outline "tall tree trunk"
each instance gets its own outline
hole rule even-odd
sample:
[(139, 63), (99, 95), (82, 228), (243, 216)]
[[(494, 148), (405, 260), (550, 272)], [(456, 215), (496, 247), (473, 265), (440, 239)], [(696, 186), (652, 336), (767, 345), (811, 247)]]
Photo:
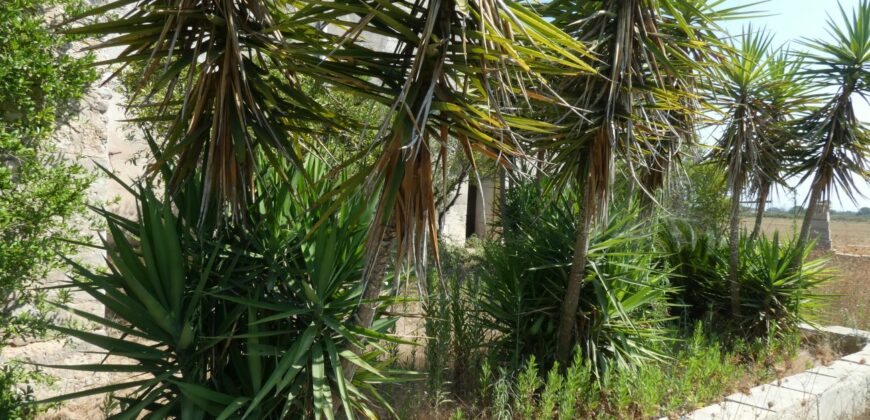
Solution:
[(763, 182), (759, 189), (759, 194), (756, 207), (756, 215), (753, 230), (750, 237), (750, 241), (755, 241), (759, 236), (761, 231), (763, 218), (766, 207), (767, 200), (770, 192), (771, 186), (770, 181), (763, 181)]
[(574, 248), (574, 253), (570, 275), (566, 286), (565, 297), (562, 303), (558, 336), (557, 357), (562, 366), (568, 366), (572, 358), (572, 353), (574, 342), (574, 334), (581, 288), (583, 284), (588, 253), (594, 201), (591, 189), (591, 182), (587, 182), (584, 192), (583, 203), (579, 218), (580, 218)]
[[(394, 220), (391, 216), (383, 230), (380, 241), (371, 241), (379, 248), (368, 254), (372, 261), (370, 265), (367, 261), (363, 277), (364, 288), (361, 301), (352, 318), (357, 326), (367, 329), (371, 327), (378, 307), (377, 298), (380, 296), (390, 259), (392, 246), (395, 238), (396, 229)], [(345, 360), (341, 361), (345, 378), (349, 381), (354, 377), (356, 365)], [(350, 345), (351, 351), (358, 356), (362, 355), (365, 349)]]
[(736, 181), (734, 190), (732, 193), (729, 242), (730, 251), (729, 260), (729, 279), (731, 303), (731, 308), (733, 316), (740, 316), (741, 311), (740, 294), (739, 271), (740, 266), (739, 255), (740, 225), (740, 202), (742, 190), (742, 181)]

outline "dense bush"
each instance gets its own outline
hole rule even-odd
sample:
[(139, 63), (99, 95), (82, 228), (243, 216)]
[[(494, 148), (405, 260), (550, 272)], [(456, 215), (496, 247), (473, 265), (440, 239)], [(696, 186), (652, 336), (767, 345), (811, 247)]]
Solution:
[(811, 321), (822, 297), (815, 291), (817, 286), (830, 278), (825, 258), (809, 259), (812, 246), (802, 247), (795, 241), (782, 241), (777, 234), (770, 238), (762, 236), (753, 242), (744, 236), (739, 247), (741, 258), (740, 274), (741, 296), (741, 312), (739, 316), (731, 312), (727, 272), (729, 248), (725, 240), (693, 228), (689, 223), (675, 222), (662, 229), (660, 239), (665, 265), (672, 270), (671, 284), (677, 287), (678, 292), (675, 296), (679, 305), (671, 308), (692, 326), (696, 320), (714, 319), (718, 325), (727, 326), (744, 337), (760, 337), (779, 331), (793, 329), (798, 323)]
[[(190, 197), (201, 187), (191, 184), (185, 193), (161, 200), (149, 186), (138, 189), (139, 222), (104, 212), (114, 244), (105, 247), (112, 265), (107, 273), (77, 267), (84, 280), (76, 280), (75, 286), (96, 298), (115, 314), (113, 319), (75, 312), (121, 335), (118, 339), (57, 326), (56, 330), (101, 347), (107, 354), (125, 356), (137, 362), (133, 365), (79, 366), (84, 370), (103, 370), (146, 374), (133, 381), (65, 396), (61, 399), (124, 389), (131, 391), (122, 399), (122, 414), (136, 417), (146, 410), (159, 417), (200, 418), (204, 416), (266, 418), (332, 417), (334, 411), (372, 415), (382, 400), (373, 385), (387, 379), (388, 370), (381, 369), (381, 345), (354, 352), (367, 338), (390, 341), (386, 333), (395, 320), (379, 317), (371, 329), (353, 328), (351, 317), (361, 298), (364, 241), (372, 213), (370, 205), (359, 198), (345, 201), (328, 213), (329, 205), (318, 207), (325, 191), (331, 190), (324, 165), (312, 161), (306, 166), (314, 185), (292, 170), (289, 184), (273, 170), (262, 172), (258, 178), (258, 202), (253, 205), (244, 231), (227, 223), (215, 231), (205, 231), (199, 201)], [(345, 379), (346, 365), (360, 367), (352, 381)]]
[(46, 21), (47, 11), (53, 8), (60, 8), (55, 13), (77, 6), (79, 2), (72, 0), (5, 0), (0, 5), (0, 117), (0, 131), (10, 137), (19, 139), (24, 146), (34, 146), (52, 130), (58, 113), (63, 113), (71, 101), (78, 99), (94, 78), (95, 72), (90, 66), (90, 57), (76, 58), (67, 54), (68, 44), (72, 38), (54, 33), (46, 27), (51, 23)]
[[(552, 199), (542, 198), (536, 185), (524, 185), (512, 189), (506, 200), (506, 219), (510, 221), (501, 240), (489, 243), (485, 248), (486, 265), (479, 289), (480, 320), (486, 329), (494, 332), (491, 345), (497, 359), (516, 369), (531, 355), (546, 367), (552, 364), (558, 325), (560, 304), (570, 270), (578, 208), (571, 194), (567, 192)], [(627, 366), (662, 357), (656, 349), (667, 333), (664, 323), (669, 289), (665, 274), (653, 268), (655, 253), (650, 249), (651, 240), (638, 220), (637, 212), (630, 209), (614, 210), (604, 227), (593, 234), (577, 318), (577, 343), (584, 357), (598, 370), (612, 364)]]
[(38, 407), (34, 405), (35, 399), (34, 393), (32, 388), (26, 382), (37, 381), (41, 379), (18, 366), (9, 364), (0, 366), (0, 418), (12, 420), (23, 420), (32, 418), (39, 412)]
[[(460, 251), (449, 246), (444, 254), (443, 277), (433, 280), (426, 312), (427, 354), (431, 395), (436, 396), (435, 407), (450, 406), (451, 401), (474, 416), (482, 414), (494, 418), (641, 418), (687, 412), (712, 401), (742, 384), (774, 377), (773, 364), (793, 354), (799, 342), (795, 325), (810, 320), (820, 300), (814, 289), (828, 278), (824, 259), (808, 260), (809, 251), (790, 241), (781, 241), (778, 236), (741, 241), (742, 316), (732, 315), (727, 278), (728, 245), (723, 238), (709, 231), (710, 227), (684, 221), (665, 222), (657, 236), (645, 233), (656, 229), (630, 208), (613, 208), (606, 226), (594, 234), (581, 300), (575, 362), (564, 370), (552, 361), (561, 294), (570, 268), (570, 256), (577, 209), (569, 192), (554, 199), (543, 198), (535, 185), (521, 185), (509, 191), (504, 214), (509, 222), (500, 239)], [(702, 331), (701, 325), (716, 325), (716, 333)]]

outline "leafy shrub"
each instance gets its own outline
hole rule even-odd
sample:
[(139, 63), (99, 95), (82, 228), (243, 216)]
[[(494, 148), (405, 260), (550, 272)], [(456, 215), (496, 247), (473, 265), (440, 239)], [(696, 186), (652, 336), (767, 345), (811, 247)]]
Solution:
[(68, 111), (70, 102), (79, 98), (96, 75), (90, 67), (91, 57), (75, 58), (65, 54), (70, 37), (54, 34), (47, 28), (46, 11), (53, 7), (74, 7), (78, 2), (67, 0), (40, 1), (34, 0), (10, 0), (0, 2), (0, 303), (0, 348), (12, 336), (41, 334), (47, 311), (44, 293), (33, 287), (52, 270), (63, 265), (59, 255), (72, 255), (76, 247), (66, 240), (81, 240), (80, 230), (74, 221), (84, 211), (86, 202), (84, 191), (90, 183), (90, 178), (81, 167), (64, 163), (53, 157), (51, 148), (42, 143), (54, 129), (56, 118)]
[[(487, 330), (494, 331), (492, 345), (496, 360), (505, 361), (512, 370), (519, 368), (524, 360), (533, 355), (545, 368), (552, 365), (562, 296), (569, 275), (578, 209), (569, 192), (549, 201), (543, 199), (534, 184), (514, 188), (507, 198), (506, 215), (510, 223), (503, 236), (503, 241), (488, 243), (485, 250), (486, 265), (480, 287), (480, 319)], [(655, 349), (665, 339), (664, 308), (667, 304), (666, 274), (653, 269), (654, 254), (650, 249), (651, 240), (637, 220), (637, 212), (632, 210), (613, 211), (607, 225), (593, 234), (577, 318), (577, 341), (583, 355), (597, 369), (603, 369), (610, 364), (627, 366), (662, 357)]]
[(663, 204), (668, 214), (675, 215), (679, 218), (695, 226), (698, 230), (717, 236), (723, 232), (727, 232), (730, 208), (730, 201), (727, 193), (726, 174), (719, 166), (708, 164), (686, 163), (683, 169), (676, 174), (676, 179), (672, 188), (668, 189), (668, 193)]
[(33, 379), (41, 379), (38, 377), (34, 377), (34, 373), (29, 372), (20, 366), (13, 364), (6, 364), (0, 367), (0, 418), (12, 420), (21, 420), (34, 418), (38, 411), (37, 407), (34, 405), (35, 399), (32, 387), (26, 382)]
[(45, 292), (35, 288), (53, 270), (65, 265), (59, 255), (72, 255), (77, 247), (67, 240), (84, 240), (77, 226), (77, 217), (84, 213), (86, 204), (85, 191), (90, 183), (90, 178), (80, 167), (61, 164), (51, 166), (31, 155), (19, 161), (19, 166), (14, 170), (0, 165), (0, 299), (2, 303), (0, 307), (0, 348), (10, 337), (40, 335), (44, 330), (45, 322), (50, 312), (45, 300)]
[[(356, 412), (371, 416), (382, 400), (374, 385), (390, 378), (380, 359), (382, 346), (374, 345), (357, 354), (351, 351), (366, 339), (383, 340), (394, 319), (378, 318), (371, 329), (356, 328), (351, 317), (361, 298), (364, 243), (372, 212), (370, 206), (358, 197), (342, 201), (331, 214), (326, 212), (330, 205), (320, 206), (324, 191), (331, 190), (324, 165), (312, 160), (306, 169), (316, 181), (312, 186), (300, 174), (287, 171), (292, 177), (289, 183), (273, 169), (258, 176), (258, 201), (250, 211), (247, 230), (227, 224), (216, 230), (204, 231), (196, 193), (201, 186), (194, 186), (171, 198), (158, 199), (149, 186), (138, 189), (139, 222), (103, 212), (115, 244), (105, 247), (111, 263), (109, 272), (95, 272), (82, 267), (76, 269), (86, 280), (75, 280), (75, 286), (95, 297), (116, 315), (111, 319), (75, 312), (123, 336), (115, 338), (59, 327), (55, 329), (100, 347), (109, 355), (125, 356), (136, 361), (134, 365), (77, 366), (78, 369), (143, 373), (137, 380), (62, 396), (59, 400), (122, 389), (130, 392), (121, 399), (121, 414), (135, 417), (148, 410), (156, 417), (200, 418), (204, 416), (260, 418), (332, 417), (334, 411), (343, 410), (349, 418)], [(345, 379), (344, 366), (351, 364), (361, 368), (351, 381)]]
[(72, 38), (54, 33), (47, 28), (46, 11), (54, 7), (71, 9), (79, 5), (77, 0), (4, 0), (0, 5), (0, 133), (20, 140), (23, 146), (33, 147), (53, 129), (57, 115), (66, 111), (70, 102), (81, 97), (86, 88), (95, 79), (95, 72), (90, 66), (92, 57), (77, 58), (67, 54), (65, 50)]
[(692, 326), (696, 320), (714, 319), (722, 325), (726, 325), (744, 337), (762, 337), (780, 330), (792, 329), (801, 322), (810, 322), (823, 298), (814, 289), (830, 278), (826, 258), (808, 259), (813, 246), (802, 247), (795, 241), (781, 241), (777, 233), (771, 238), (763, 236), (751, 242), (744, 234), (738, 247), (741, 257), (740, 277), (741, 289), (741, 316), (731, 313), (727, 271), (729, 249), (726, 241), (696, 230), (686, 223), (676, 222), (662, 230), (660, 241), (666, 265), (672, 270), (671, 282), (679, 291), (675, 298), (681, 306), (672, 307)]

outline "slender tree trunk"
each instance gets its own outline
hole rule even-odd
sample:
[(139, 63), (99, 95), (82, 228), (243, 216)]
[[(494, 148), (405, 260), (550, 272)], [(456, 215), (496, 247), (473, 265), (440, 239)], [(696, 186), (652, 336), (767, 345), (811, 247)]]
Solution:
[(558, 335), (557, 357), (562, 366), (568, 366), (572, 358), (572, 353), (574, 342), (574, 334), (580, 295), (585, 273), (593, 213), (593, 195), (591, 191), (591, 183), (587, 182), (584, 193), (583, 203), (580, 215), (579, 225), (577, 231), (571, 270), (562, 305)]
[(739, 271), (740, 266), (739, 255), (740, 225), (740, 201), (742, 190), (742, 182), (737, 181), (732, 196), (729, 241), (730, 252), (729, 259), (729, 278), (732, 314), (739, 317), (741, 312), (740, 294)]
[[(356, 310), (352, 318), (357, 326), (367, 329), (372, 326), (378, 306), (377, 299), (380, 295), (391, 256), (391, 250), (395, 237), (396, 230), (394, 218), (390, 218), (382, 233), (379, 243), (376, 242), (378, 248), (368, 255), (374, 261), (370, 264), (367, 262), (363, 277), (364, 288), (362, 296), (362, 301)], [(349, 381), (354, 377), (356, 365), (345, 360), (341, 361), (345, 378)], [(351, 345), (351, 351), (359, 356), (364, 352), (364, 348)]]
[(768, 181), (764, 181), (759, 190), (759, 194), (757, 204), (755, 223), (750, 237), (750, 241), (757, 239), (761, 231), (763, 218), (766, 207), (767, 200), (770, 192), (771, 186)]

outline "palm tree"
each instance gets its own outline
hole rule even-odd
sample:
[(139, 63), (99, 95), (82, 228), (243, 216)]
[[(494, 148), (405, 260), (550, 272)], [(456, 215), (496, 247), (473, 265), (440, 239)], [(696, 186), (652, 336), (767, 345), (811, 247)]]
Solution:
[[(655, 193), (668, 187), (670, 169), (679, 166), (687, 148), (697, 144), (698, 127), (705, 119), (701, 111), (708, 105), (706, 99), (701, 95), (688, 94), (680, 97), (681, 105), (669, 108), (671, 131), (667, 135), (652, 139), (639, 145), (643, 151), (642, 158), (645, 162), (641, 165), (638, 179), (639, 195), (644, 214), (648, 216), (652, 215), (657, 204)], [(701, 39), (712, 40), (717, 38), (720, 29), (714, 22), (721, 19), (739, 19), (753, 16), (753, 12), (745, 10), (747, 6), (740, 6), (720, 9), (723, 0), (690, 0), (669, 5), (676, 8), (685, 24), (693, 28)], [(678, 57), (670, 57), (667, 62), (681, 78), (670, 77), (665, 79), (665, 83), (672, 83), (671, 89), (681, 89), (690, 93), (699, 91), (710, 82), (710, 72), (698, 70), (692, 62), (688, 65)], [(694, 44), (681, 27), (664, 26), (668, 36), (683, 40), (685, 45), (680, 52), (685, 54), (695, 62), (707, 62), (714, 58), (711, 54), (716, 53), (706, 44)]]
[[(107, 37), (97, 48), (122, 48), (115, 58), (97, 64), (121, 66), (110, 77), (116, 77), (129, 67), (140, 74), (128, 103), (143, 115), (137, 122), (163, 123), (157, 137), (161, 142), (161, 160), (175, 162), (171, 181), (173, 191), (179, 191), (191, 177), (203, 177), (202, 212), (241, 219), (251, 198), (255, 170), (252, 156), (259, 151), (269, 154), (271, 162), (279, 155), (289, 157), (303, 173), (301, 154), (312, 146), (307, 142), (317, 138), (313, 130), (328, 126), (346, 128), (303, 87), (302, 78), (306, 77), (316, 82), (369, 91), (369, 97), (384, 102), (390, 100), (388, 88), (367, 81), (365, 76), (371, 66), (383, 65), (375, 53), (351, 45), (340, 51), (332, 51), (341, 38), (312, 28), (311, 8), (302, 8), (292, 15), (264, 0), (225, 1), (221, 0), (188, 1), (133, 0), (112, 2), (84, 13), (78, 19), (115, 13), (122, 17), (73, 29), (72, 33)], [(365, 60), (354, 56), (358, 69), (345, 64), (350, 53), (357, 55), (371, 54)], [(334, 53), (324, 61), (325, 51)], [(321, 14), (321, 19), (333, 19), (327, 14)], [(124, 7), (135, 5), (126, 13)], [(217, 223), (221, 218), (209, 218)], [(158, 161), (152, 168), (162, 166)]]
[[(128, 0), (112, 2), (90, 10), (78, 18), (116, 13), (122, 17), (73, 29), (72, 33), (110, 37), (94, 48), (122, 48), (117, 57), (98, 64), (121, 64), (111, 78), (130, 66), (141, 71), (139, 82), (129, 103), (151, 110), (143, 120), (167, 122), (167, 129), (161, 133), (163, 157), (177, 162), (171, 183), (176, 191), (191, 177), (200, 176), (204, 179), (203, 212), (241, 219), (253, 192), (254, 154), (260, 149), (274, 161), (277, 155), (287, 156), (303, 171), (301, 154), (309, 146), (313, 126), (336, 126), (335, 115), (324, 108), (302, 88), (301, 77), (350, 89), (364, 90), (372, 97), (384, 102), (390, 100), (389, 87), (370, 82), (366, 76), (375, 69), (382, 69), (384, 57), (354, 44), (335, 51), (342, 39), (325, 31), (314, 30), (312, 23), (336, 19), (328, 13), (312, 16), (317, 7), (305, 6), (291, 12), (265, 0)], [(136, 5), (128, 13), (123, 10), (130, 5)]]
[[(685, 96), (693, 90), (689, 69), (701, 71), (702, 65), (690, 59), (691, 44), (703, 51), (713, 42), (706, 30), (712, 23), (706, 2), (635, 0), (606, 0), (585, 2), (568, 0), (556, 0), (547, 5), (545, 11), (555, 24), (592, 48), (598, 75), (562, 78), (559, 92), (578, 109), (561, 116), (558, 121), (567, 128), (554, 139), (544, 141), (541, 145), (547, 152), (555, 169), (554, 186), (558, 188), (574, 183), (582, 187), (583, 193), (571, 269), (561, 308), (557, 356), (563, 364), (570, 360), (576, 331), (579, 296), (585, 275), (590, 234), (595, 222), (606, 216), (616, 157), (621, 160), (634, 179), (636, 166), (643, 166), (645, 145), (672, 138), (672, 134), (684, 128), (673, 123), (673, 111), (686, 106)], [(689, 9), (700, 14), (699, 26), (689, 25), (684, 17)], [(682, 43), (688, 39), (695, 43)]]
[[(389, 117), (382, 128), (382, 151), (366, 182), (376, 185), (376, 195), (381, 197), (367, 246), (369, 263), (364, 274), (365, 293), (357, 314), (360, 325), (366, 327), (371, 324), (376, 307), (366, 301), (379, 295), (389, 260), (388, 256), (394, 241), (397, 249), (396, 262), (413, 261), (418, 278), (424, 278), (429, 244), (437, 262), (437, 210), (433, 184), (433, 150), (437, 141), (444, 146), (455, 138), (475, 169), (475, 152), (490, 157), (501, 165), (510, 166), (509, 156), (525, 156), (516, 137), (521, 131), (543, 132), (553, 127), (516, 114), (523, 101), (519, 96), (535, 86), (529, 82), (543, 82), (536, 75), (551, 72), (583, 73), (593, 71), (585, 62), (583, 46), (522, 6), (508, 3), (431, 1), (423, 4), (416, 2), (392, 2), (395, 9), (390, 15), (367, 12), (379, 8), (373, 1), (368, 9), (360, 11), (360, 21), (368, 21), (370, 30), (395, 41), (398, 60), (405, 66), (399, 75), (402, 82)], [(535, 49), (521, 48), (523, 44), (536, 45)], [(396, 27), (396, 22), (404, 22), (408, 27)]]
[(772, 189), (780, 185), (785, 185), (784, 174), (789, 170), (784, 164), (786, 156), (785, 150), (789, 149), (796, 141), (798, 134), (795, 129), (795, 123), (801, 113), (805, 112), (812, 98), (809, 93), (810, 85), (807, 79), (801, 74), (804, 63), (800, 58), (794, 60), (792, 52), (782, 48), (767, 63), (769, 68), (768, 75), (770, 79), (765, 96), (767, 104), (767, 122), (759, 127), (759, 147), (761, 151), (757, 163), (758, 169), (754, 178), (751, 182), (750, 191), (756, 198), (756, 216), (750, 240), (754, 240), (760, 235), (764, 212)]
[(754, 179), (766, 178), (766, 174), (760, 172), (759, 161), (776, 158), (764, 156), (765, 152), (771, 152), (770, 148), (763, 146), (761, 138), (763, 127), (770, 123), (769, 112), (765, 96), (770, 84), (770, 50), (771, 36), (763, 31), (753, 31), (750, 26), (739, 39), (739, 45), (732, 45), (724, 51), (725, 57), (719, 66), (719, 83), (714, 86), (713, 93), (720, 101), (725, 114), (724, 131), (708, 159), (722, 165), (727, 171), (727, 187), (731, 194), (731, 204), (729, 230), (730, 253), (729, 262), (729, 277), (732, 311), (735, 315), (740, 313), (739, 278), (740, 201), (748, 184)]
[[(340, 123), (301, 86), (302, 78), (384, 104), (389, 110), (368, 153), (377, 155), (374, 164), (329, 194), (346, 198), (362, 186), (379, 202), (367, 242), (366, 268), (363, 275), (364, 291), (355, 318), (364, 329), (372, 323), (387, 268), (395, 242), (397, 262), (411, 261), (423, 279), (430, 245), (437, 262), (437, 208), (433, 185), (433, 150), (437, 142), (457, 141), (473, 166), (475, 154), (490, 157), (501, 165), (510, 166), (508, 156), (524, 156), (521, 133), (548, 133), (554, 126), (519, 115), (532, 98), (558, 103), (541, 74), (574, 76), (593, 72), (583, 45), (524, 6), (508, 2), (435, 0), (384, 2), (380, 1), (288, 2), (284, 6), (265, 0), (121, 0), (93, 10), (85, 16), (111, 12), (132, 4), (137, 6), (122, 18), (77, 29), (78, 34), (115, 35), (100, 47), (124, 47), (113, 63), (142, 66), (143, 96), (131, 102), (156, 108), (154, 119), (170, 121), (161, 150), (164, 158), (176, 161), (172, 182), (174, 189), (182, 189), (187, 178), (204, 177), (203, 213), (240, 219), (251, 200), (255, 152), (262, 151), (273, 162), (278, 155), (288, 157), (304, 174), (303, 155), (319, 147), (317, 133), (327, 127), (347, 128), (355, 122)], [(392, 51), (372, 50), (366, 42), (376, 36), (395, 47)]]
[(867, 162), (870, 157), (870, 137), (864, 124), (857, 119), (853, 104), (853, 97), (866, 98), (870, 71), (870, 1), (862, 0), (850, 16), (841, 5), (842, 27), (832, 18), (828, 18), (828, 31), (832, 39), (827, 40), (817, 39), (807, 40), (802, 43), (811, 50), (803, 54), (809, 66), (807, 72), (819, 86), (836, 90), (832, 97), (822, 106), (800, 121), (800, 129), (805, 139), (795, 170), (803, 175), (801, 182), (812, 178), (806, 212), (799, 238), (803, 245), (809, 240), (810, 226), (819, 204), (830, 197), (832, 191), (837, 190), (855, 202), (856, 184), (858, 180), (870, 181)]

